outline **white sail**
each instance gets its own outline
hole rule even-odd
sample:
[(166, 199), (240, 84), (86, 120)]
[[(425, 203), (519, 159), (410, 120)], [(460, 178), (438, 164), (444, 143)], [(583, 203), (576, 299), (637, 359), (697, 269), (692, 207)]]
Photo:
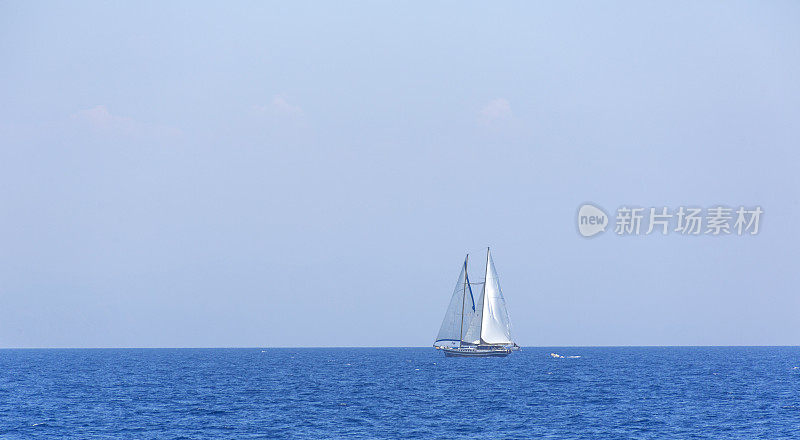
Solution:
[(475, 306), (474, 311), (471, 309), (465, 311), (465, 328), (463, 336), (463, 342), (476, 345), (480, 344), (481, 332), (481, 324), (483, 312), (482, 302), (483, 304), (483, 290), (477, 288), (472, 290)]
[[(449, 305), (441, 325), (435, 344), (446, 343), (460, 343), (464, 331), (472, 319), (473, 313), (473, 307), (478, 308), (473, 303), (467, 283), (466, 261), (463, 265)], [(461, 318), (466, 315), (466, 319)]]
[(492, 344), (512, 344), (511, 326), (505, 302), (491, 256), (487, 249), (487, 257), (486, 278), (484, 286), (484, 292), (480, 331), (480, 338), (483, 343)]

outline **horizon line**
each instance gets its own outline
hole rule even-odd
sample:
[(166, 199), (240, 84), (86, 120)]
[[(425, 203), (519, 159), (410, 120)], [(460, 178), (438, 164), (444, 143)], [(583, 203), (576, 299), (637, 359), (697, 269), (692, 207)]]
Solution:
[[(166, 346), (132, 346), (122, 347), (108, 346), (86, 347), (0, 347), (0, 350), (117, 350), (140, 349), (186, 350), (197, 349), (257, 349), (261, 350), (272, 349), (385, 349), (398, 348), (402, 349), (409, 348), (435, 348), (431, 346), (186, 346), (182, 347)], [(523, 348), (535, 349), (540, 348), (710, 348), (715, 347), (719, 348), (752, 347), (800, 347), (800, 344), (793, 345), (787, 344), (763, 345), (730, 344), (726, 345), (717, 345), (705, 344), (703, 345), (553, 345), (531, 346), (519, 346)]]

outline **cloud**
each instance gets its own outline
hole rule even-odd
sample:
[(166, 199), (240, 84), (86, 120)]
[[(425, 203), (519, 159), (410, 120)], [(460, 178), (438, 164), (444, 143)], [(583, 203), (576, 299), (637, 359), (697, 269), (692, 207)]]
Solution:
[(104, 105), (97, 105), (89, 109), (82, 110), (72, 115), (72, 119), (88, 123), (96, 128), (113, 128), (127, 130), (132, 129), (135, 124), (132, 118), (113, 115), (109, 112), (108, 108)]
[(253, 109), (260, 113), (293, 117), (302, 117), (304, 114), (303, 109), (298, 105), (292, 104), (289, 102), (281, 95), (275, 95), (269, 104), (265, 105), (254, 105)]
[(273, 97), (272, 104), (273, 109), (283, 114), (294, 115), (302, 115), (303, 111), (301, 107), (297, 105), (293, 105), (288, 103), (284, 98), (280, 96)]
[(503, 121), (510, 121), (513, 117), (513, 113), (509, 101), (504, 98), (495, 98), (482, 108), (479, 113), (479, 123), (482, 125), (491, 125)]
[(79, 111), (72, 115), (71, 119), (76, 122), (90, 126), (94, 130), (105, 132), (128, 135), (171, 136), (176, 136), (181, 134), (180, 130), (176, 128), (155, 124), (141, 122), (129, 117), (125, 116), (116, 115), (110, 112), (106, 105), (97, 105), (91, 108)]

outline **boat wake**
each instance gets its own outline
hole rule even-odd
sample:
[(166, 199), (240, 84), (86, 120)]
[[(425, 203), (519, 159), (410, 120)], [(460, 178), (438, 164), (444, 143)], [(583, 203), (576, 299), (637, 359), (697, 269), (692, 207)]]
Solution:
[(575, 359), (582, 357), (578, 355), (565, 356), (555, 353), (550, 353), (551, 358), (555, 358), (564, 359), (562, 358)]

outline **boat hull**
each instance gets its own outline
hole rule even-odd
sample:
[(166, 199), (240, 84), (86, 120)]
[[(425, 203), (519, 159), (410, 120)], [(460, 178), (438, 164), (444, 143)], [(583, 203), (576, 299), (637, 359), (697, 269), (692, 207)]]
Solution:
[(511, 353), (511, 349), (506, 348), (496, 349), (476, 349), (442, 348), (446, 357), (506, 357)]

